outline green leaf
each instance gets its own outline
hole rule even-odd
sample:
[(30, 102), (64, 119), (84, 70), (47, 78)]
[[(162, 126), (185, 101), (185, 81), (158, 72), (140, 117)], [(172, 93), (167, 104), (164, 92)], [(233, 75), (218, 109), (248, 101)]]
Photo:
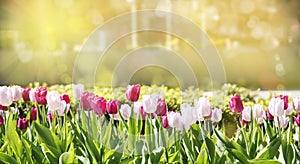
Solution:
[(28, 140), (22, 140), (23, 146), (24, 146), (27, 158), (27, 160), (28, 164), (32, 164), (33, 162), (31, 156), (31, 150), (27, 141)]
[(276, 160), (270, 159), (254, 159), (252, 160), (248, 160), (249, 163), (258, 164), (267, 164), (265, 163), (270, 164), (280, 164), (282, 163)]
[(11, 156), (7, 154), (0, 152), (0, 161), (12, 164), (18, 164), (18, 162)]
[(256, 158), (260, 158), (269, 159), (275, 158), (273, 157), (278, 153), (280, 145), (281, 145), (281, 141), (280, 138), (274, 138), (268, 145), (257, 154)]
[(65, 164), (74, 163), (76, 160), (76, 154), (75, 156), (74, 152), (64, 152), (59, 158), (59, 163), (61, 164)]
[[(49, 146), (53, 147), (57, 149), (56, 151), (60, 153), (58, 154), (61, 154), (60, 143), (60, 142), (56, 135), (53, 134), (48, 128), (41, 125), (35, 122), (34, 125), (34, 126), (43, 142)], [(58, 155), (57, 159), (59, 157)]]
[(204, 149), (206, 148), (201, 148), (201, 150), (197, 158), (197, 159), (196, 163), (199, 164), (205, 164), (209, 163), (208, 160), (208, 155), (206, 150)]
[(30, 144), (30, 149), (31, 147), (33, 157), (37, 160), (35, 161), (43, 161), (45, 157), (41, 148), (42, 147), (38, 147), (31, 142), (26, 138), (22, 138), (25, 140)]
[(8, 143), (9, 145), (17, 156), (18, 157), (20, 158), (22, 156), (23, 150), (22, 143), (18, 134), (16, 131), (16, 120), (13, 120), (13, 115), (10, 114), (8, 120), (6, 134), (8, 141)]
[(171, 163), (180, 162), (180, 158), (179, 151), (176, 151), (176, 152), (170, 155), (169, 154), (168, 162)]
[(105, 159), (104, 157), (105, 161), (104, 162), (108, 164), (112, 164), (119, 163), (122, 156), (122, 153), (118, 152), (114, 150), (112, 150), (108, 151), (105, 155)]
[(159, 148), (161, 149), (157, 149), (153, 151), (150, 155), (151, 164), (152, 163), (159, 163), (159, 161), (160, 161), (162, 157), (164, 152), (164, 148)]
[(210, 159), (210, 163), (214, 163), (215, 153), (215, 145), (213, 141), (207, 137), (205, 139), (205, 143), (207, 147), (208, 152)]
[(248, 163), (248, 159), (247, 158), (243, 153), (236, 149), (228, 149), (228, 152), (238, 159), (239, 161), (245, 164)]

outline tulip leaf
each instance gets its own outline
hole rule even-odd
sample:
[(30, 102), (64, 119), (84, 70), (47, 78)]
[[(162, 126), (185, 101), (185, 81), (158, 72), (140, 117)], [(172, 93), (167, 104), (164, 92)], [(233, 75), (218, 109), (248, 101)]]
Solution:
[(196, 163), (199, 164), (204, 164), (209, 163), (208, 159), (208, 155), (206, 150), (205, 149), (204, 145), (202, 145), (201, 150), (197, 158), (197, 159)]
[(59, 158), (59, 164), (64, 164), (75, 163), (76, 159), (76, 154), (75, 156), (74, 152), (64, 152), (64, 154), (63, 152)]
[[(35, 122), (34, 125), (34, 126), (43, 142), (49, 146), (55, 148), (58, 153), (60, 154), (61, 150), (60, 149), (60, 142), (57, 136), (52, 133), (49, 129)], [(57, 159), (59, 157), (58, 155)]]
[(238, 159), (240, 162), (245, 164), (248, 163), (248, 159), (247, 158), (243, 153), (236, 149), (228, 149), (228, 152)]
[(22, 156), (23, 150), (22, 143), (20, 138), (17, 132), (16, 131), (16, 120), (13, 120), (13, 115), (10, 114), (8, 120), (6, 134), (8, 141), (9, 144), (12, 149), (17, 156), (18, 157), (20, 158)]
[(22, 143), (25, 149), (26, 155), (27, 156), (27, 160), (28, 164), (32, 164), (33, 162), (31, 156), (32, 152), (31, 154), (31, 150), (27, 141), (28, 140), (22, 140)]
[(168, 159), (168, 163), (173, 163), (180, 162), (180, 158), (179, 151), (177, 151), (174, 153), (169, 155)]
[(210, 163), (214, 163), (215, 153), (215, 145), (213, 141), (207, 137), (206, 136), (205, 140), (204, 140), (207, 147), (207, 149), (210, 159)]
[(280, 164), (282, 163), (276, 160), (270, 159), (259, 159), (261, 158), (258, 159), (248, 160), (249, 163), (254, 164), (267, 164), (265, 163), (270, 164)]
[(0, 152), (0, 161), (12, 164), (18, 164), (18, 162), (11, 156), (7, 154)]
[(257, 154), (256, 158), (259, 158), (270, 159), (274, 158), (275, 155), (278, 154), (279, 148), (281, 144), (281, 142), (280, 138), (274, 138), (268, 145)]

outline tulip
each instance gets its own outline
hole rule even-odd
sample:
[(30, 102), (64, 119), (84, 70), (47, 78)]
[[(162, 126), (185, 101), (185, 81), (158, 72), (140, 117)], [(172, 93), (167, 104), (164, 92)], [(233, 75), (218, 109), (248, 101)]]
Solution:
[(37, 111), (38, 113), (37, 108), (33, 107), (32, 107), (30, 114), (30, 121), (38, 120), (37, 119)]
[(120, 112), (125, 120), (129, 119), (131, 115), (131, 107), (127, 104), (122, 104), (120, 108)]
[(154, 93), (150, 95), (144, 95), (143, 98), (142, 102), (143, 104), (144, 111), (147, 113), (154, 113), (156, 110), (159, 97), (159, 94), (155, 93)]
[(236, 114), (241, 113), (243, 110), (244, 109), (242, 101), (237, 93), (235, 95), (230, 98), (229, 107), (232, 112)]
[(213, 122), (217, 122), (221, 121), (222, 117), (222, 110), (220, 109), (213, 109), (212, 112), (211, 121)]
[(194, 114), (197, 113), (196, 109), (191, 107), (190, 104), (184, 103), (180, 105), (181, 119), (182, 124), (184, 129), (187, 130), (189, 130), (191, 125), (195, 123), (196, 123), (197, 119), (198, 119), (197, 115)]
[(163, 116), (162, 117), (162, 126), (165, 128), (169, 128), (168, 119), (169, 118), (165, 115)]
[[(286, 128), (289, 122), (289, 118), (283, 115), (282, 116), (276, 117), (274, 118), (275, 126), (277, 127)], [(278, 122), (279, 119), (279, 124)]]
[(288, 107), (289, 106), (288, 101), (288, 96), (286, 95), (278, 95), (280, 96), (275, 96), (275, 98), (279, 98), (284, 101), (284, 109), (285, 111)]
[(61, 100), (60, 94), (56, 91), (52, 91), (48, 93), (46, 97), (48, 104), (48, 113), (54, 113), (54, 111), (58, 111), (57, 112), (59, 116), (63, 116), (67, 105), (65, 101), (63, 100)]
[(267, 118), (270, 120), (274, 120), (274, 116), (269, 112), (269, 110), (268, 108), (266, 114), (267, 112)]
[(284, 115), (284, 100), (281, 100), (283, 99), (276, 97), (278, 98), (272, 98), (270, 102), (268, 107), (269, 111), (269, 112), (271, 115), (276, 117)]
[(26, 118), (19, 118), (17, 123), (17, 127), (21, 130), (25, 130), (28, 126), (28, 122)]
[(53, 118), (53, 114), (52, 113), (48, 113), (50, 114), (47, 114), (47, 120), (50, 124), (51, 123)]
[(294, 98), (293, 100), (294, 106), (296, 112), (300, 113), (300, 98), (296, 97), (298, 98)]
[(86, 92), (82, 92), (80, 98), (80, 104), (84, 110), (91, 110), (92, 108), (91, 109), (91, 104), (93, 100), (95, 97), (96, 96), (92, 93), (85, 91)]
[(128, 100), (134, 102), (138, 101), (140, 93), (140, 85), (128, 85), (126, 91), (126, 96)]
[(205, 120), (203, 119), (208, 118), (210, 117), (212, 113), (211, 113), (212, 111), (210, 105), (210, 103), (208, 99), (204, 97), (202, 97), (198, 100), (194, 100), (194, 105), (197, 110), (197, 115), (199, 120)]
[(242, 112), (242, 121), (244, 124), (248, 124), (251, 120), (251, 108), (252, 107), (248, 106), (247, 107), (246, 106)]
[(263, 108), (260, 104), (255, 104), (253, 107), (253, 111), (252, 115), (253, 113), (253, 118), (256, 119), (258, 124), (264, 123), (262, 122), (265, 120), (266, 116), (265, 112)]
[(180, 130), (184, 129), (183, 128), (182, 122), (181, 119), (181, 114), (179, 112), (169, 111), (167, 114), (167, 118), (169, 126), (173, 128), (178, 128)]
[(36, 89), (34, 88), (35, 89), (31, 89), (29, 93), (29, 97), (31, 102), (37, 102), (35, 97), (35, 93)]
[(81, 97), (82, 92), (84, 92), (84, 85), (80, 84), (72, 84), (72, 86), (73, 96), (75, 100), (79, 100)]
[(15, 86), (17, 85), (10, 87), (11, 93), (12, 93), (13, 101), (17, 101), (21, 99), (22, 97), (22, 93), (23, 89), (19, 86)]
[(155, 112), (157, 116), (162, 116), (166, 115), (167, 110), (167, 106), (165, 100), (160, 98), (159, 97), (157, 104), (156, 111)]
[(288, 103), (288, 107), (285, 111), (284, 109), (284, 115), (287, 115), (285, 116), (290, 115), (291, 115), (293, 111), (292, 106), (292, 104), (290, 103)]
[(105, 99), (102, 97), (95, 97), (93, 101), (92, 99), (92, 105), (93, 103), (92, 107), (94, 111), (97, 115), (101, 115), (105, 114), (106, 110), (106, 103), (107, 103)]
[(47, 92), (47, 87), (40, 87), (36, 89), (35, 94), (35, 98), (38, 104), (42, 105), (46, 105), (47, 104), (47, 100), (46, 98), (47, 94), (48, 90)]
[(22, 91), (22, 96), (23, 100), (27, 102), (30, 101), (30, 94), (31, 88), (24, 88)]
[(119, 106), (119, 102), (115, 100), (110, 100), (112, 101), (107, 102), (106, 107), (107, 112), (110, 114), (117, 114), (118, 112)]
[(60, 95), (60, 99), (65, 101), (67, 103), (65, 104), (70, 104), (70, 99), (69, 95), (65, 94), (61, 94), (63, 95)]
[(295, 124), (296, 125), (300, 127), (300, 114), (298, 114), (297, 117), (293, 116)]
[(3, 113), (1, 111), (0, 118), (0, 125), (1, 127), (4, 123), (4, 120)]
[(9, 109), (5, 106), (0, 105), (0, 110), (1, 110), (5, 111)]
[(13, 102), (13, 96), (10, 88), (6, 86), (1, 86), (0, 89), (0, 105), (5, 106), (10, 106)]

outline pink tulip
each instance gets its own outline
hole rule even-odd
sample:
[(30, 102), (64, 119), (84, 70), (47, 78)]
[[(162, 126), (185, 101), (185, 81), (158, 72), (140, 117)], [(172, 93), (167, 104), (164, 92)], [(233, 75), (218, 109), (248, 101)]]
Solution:
[(143, 108), (146, 113), (154, 113), (156, 110), (159, 97), (159, 94), (155, 93), (154, 93), (150, 95), (144, 95), (142, 101), (143, 104)]
[(167, 106), (165, 100), (160, 98), (159, 97), (158, 101), (155, 113), (156, 113), (157, 116), (162, 116), (166, 115), (167, 110)]
[(269, 110), (268, 108), (266, 114), (268, 119), (270, 120), (274, 120), (274, 116), (269, 112)]
[[(289, 118), (283, 115), (282, 116), (276, 117), (274, 118), (275, 126), (277, 127), (286, 128), (289, 122)], [(278, 122), (279, 119), (279, 124)]]
[(13, 100), (13, 101), (17, 101), (21, 99), (22, 97), (22, 93), (23, 89), (19, 86), (13, 85), (15, 86), (11, 86), (10, 89), (12, 94)]
[(28, 126), (28, 120), (25, 118), (19, 118), (17, 123), (17, 127), (21, 130), (25, 130)]
[(60, 95), (60, 99), (65, 101), (67, 103), (65, 104), (70, 104), (70, 99), (69, 95), (65, 94), (61, 94), (63, 95)]
[(10, 87), (5, 86), (1, 86), (0, 89), (0, 105), (5, 106), (10, 106), (13, 102), (13, 97)]
[(45, 105), (47, 104), (47, 100), (46, 98), (47, 94), (48, 90), (47, 92), (47, 87), (42, 87), (42, 86), (38, 88), (37, 88), (35, 92), (35, 98), (37, 103), (41, 105)]
[(31, 88), (24, 88), (22, 92), (22, 96), (23, 100), (27, 102), (30, 101), (30, 94)]
[(197, 110), (197, 116), (199, 120), (202, 120), (210, 118), (212, 113), (210, 112), (212, 112), (209, 100), (205, 97), (202, 97), (198, 100), (194, 100), (194, 105)]
[(140, 85), (128, 85), (126, 91), (126, 96), (128, 100), (134, 102), (138, 101), (140, 93)]
[(242, 101), (237, 93), (235, 95), (230, 98), (229, 107), (232, 112), (236, 114), (241, 113), (243, 110), (244, 109)]
[(220, 109), (213, 109), (212, 112), (211, 121), (214, 122), (218, 122), (222, 120), (222, 110)]
[(289, 106), (288, 101), (288, 96), (286, 95), (278, 95), (280, 96), (275, 96), (275, 98), (279, 98), (284, 101), (284, 109), (285, 111), (288, 107)]
[(94, 111), (97, 115), (101, 115), (105, 114), (106, 110), (106, 103), (107, 103), (105, 99), (102, 97), (95, 97), (92, 104), (93, 107), (92, 107)]
[(162, 126), (165, 128), (169, 128), (168, 119), (166, 115), (165, 115), (163, 116), (162, 117)]
[(276, 97), (278, 98), (272, 98), (269, 104), (268, 108), (269, 112), (272, 116), (276, 117), (284, 115), (284, 100), (280, 99), (282, 98)]
[(263, 108), (260, 104), (255, 104), (253, 107), (253, 118), (256, 119), (258, 124), (264, 123), (263, 122), (266, 118), (266, 113)]
[(300, 127), (300, 114), (298, 114), (297, 117), (293, 116), (295, 124)]
[(183, 130), (183, 126), (181, 118), (181, 114), (179, 112), (169, 111), (167, 114), (168, 124), (170, 127), (180, 129), (178, 130)]
[[(57, 111), (57, 114), (60, 116), (64, 115), (65, 110), (67, 106), (66, 102), (63, 100), (61, 100), (60, 94), (56, 91), (52, 91), (48, 93), (46, 97), (48, 104), (48, 113), (55, 113), (53, 112)], [(68, 112), (67, 110), (66, 112)]]
[(300, 113), (300, 98), (296, 97), (298, 98), (294, 98), (293, 100), (294, 106), (296, 112)]
[(120, 106), (118, 101), (114, 100), (110, 100), (112, 101), (107, 102), (106, 107), (108, 113), (111, 114), (117, 114), (118, 112), (119, 106)]
[(181, 118), (180, 119), (182, 125), (185, 130), (189, 130), (191, 125), (195, 123), (196, 123), (197, 119), (198, 119), (197, 114), (196, 116), (197, 110), (195, 108), (191, 107), (191, 105), (187, 103), (184, 103), (180, 105)]
[(38, 120), (37, 119), (37, 111), (38, 113), (37, 109), (38, 108), (32, 107), (30, 115), (30, 121)]
[(126, 120), (130, 118), (131, 114), (131, 107), (127, 104), (122, 104), (120, 108), (120, 112), (124, 119)]
[(84, 110), (90, 110), (92, 109), (91, 104), (95, 96), (94, 94), (86, 91), (85, 91), (81, 93), (80, 100), (80, 104)]
[(242, 112), (242, 123), (247, 124), (251, 121), (251, 108), (252, 107), (248, 106), (247, 107), (246, 106)]

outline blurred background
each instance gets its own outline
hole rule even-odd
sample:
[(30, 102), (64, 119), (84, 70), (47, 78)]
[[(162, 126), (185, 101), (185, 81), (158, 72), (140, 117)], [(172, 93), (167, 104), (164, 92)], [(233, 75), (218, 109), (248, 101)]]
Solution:
[[(168, 10), (188, 18), (206, 32), (217, 49), (223, 61), (226, 74), (227, 82), (236, 83), (245, 87), (269, 89), (300, 89), (300, 0), (222, 0), (150, 0), (87, 0), (83, 1), (73, 0), (0, 0), (0, 85), (18, 84), (24, 86), (31, 82), (37, 81), (52, 84), (67, 84), (72, 83), (72, 78), (74, 62), (84, 42), (96, 28), (118, 15), (137, 10), (150, 9)], [(183, 56), (193, 53), (190, 47), (186, 45), (184, 41), (174, 36), (168, 37), (163, 33), (156, 32), (150, 33), (140, 32), (136, 34), (138, 39), (136, 43), (128, 36), (114, 45), (114, 53), (122, 53), (121, 47), (130, 47), (131, 44), (149, 41), (162, 46), (167, 45), (176, 50)], [(158, 67), (148, 67), (136, 72), (131, 81), (146, 84), (164, 84), (174, 86), (178, 84), (175, 77), (168, 71)], [(209, 75), (205, 66), (202, 61), (194, 60), (189, 56), (190, 65), (196, 69), (200, 86), (205, 87), (209, 82)], [(110, 77), (113, 69), (108, 67), (101, 68), (105, 72), (105, 76), (99, 79), (105, 79)], [(106, 86), (106, 81), (99, 81), (98, 85)], [(107, 53), (107, 63), (111, 60)], [(99, 47), (102, 41), (106, 39), (100, 39)]]

